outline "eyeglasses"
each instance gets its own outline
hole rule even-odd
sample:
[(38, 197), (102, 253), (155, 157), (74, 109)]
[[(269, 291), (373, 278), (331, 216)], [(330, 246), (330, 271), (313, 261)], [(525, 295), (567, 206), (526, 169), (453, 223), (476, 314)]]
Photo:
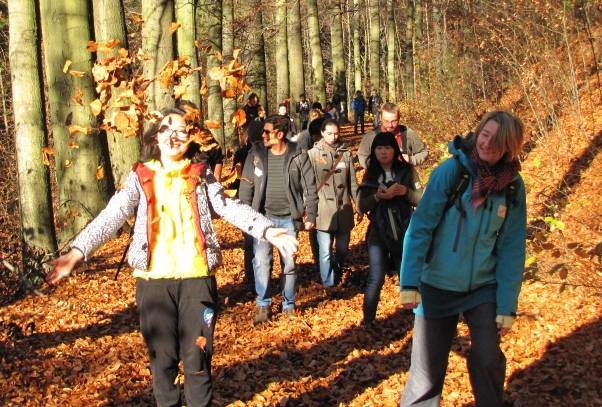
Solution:
[(276, 130), (263, 129), (263, 134), (265, 134), (269, 135), (276, 131)]
[(188, 132), (180, 130), (173, 129), (167, 126), (163, 126), (158, 130), (161, 135), (170, 139), (174, 139), (177, 141), (184, 142), (188, 141), (190, 136), (189, 136)]

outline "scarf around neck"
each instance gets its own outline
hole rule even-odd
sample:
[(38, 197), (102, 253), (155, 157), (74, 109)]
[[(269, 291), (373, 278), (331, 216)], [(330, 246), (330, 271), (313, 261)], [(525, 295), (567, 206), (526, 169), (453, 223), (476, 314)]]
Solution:
[(473, 183), (472, 196), (472, 205), (475, 210), (484, 203), (486, 199), (491, 193), (495, 193), (503, 191), (506, 186), (512, 182), (520, 170), (520, 162), (516, 159), (509, 162), (502, 159), (499, 162), (492, 166), (480, 158), (475, 147), (471, 152), (470, 159), (475, 166), (477, 175)]

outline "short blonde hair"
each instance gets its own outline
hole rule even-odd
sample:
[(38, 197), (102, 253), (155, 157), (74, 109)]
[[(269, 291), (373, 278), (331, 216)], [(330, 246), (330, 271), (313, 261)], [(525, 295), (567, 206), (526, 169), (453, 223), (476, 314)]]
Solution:
[(517, 159), (522, 148), (524, 137), (524, 128), (523, 124), (519, 118), (508, 112), (504, 111), (493, 111), (485, 114), (478, 125), (475, 130), (475, 136), (477, 138), (488, 121), (493, 121), (499, 124), (499, 128), (493, 141), (496, 149), (505, 153), (508, 153), (506, 159), (510, 161)]

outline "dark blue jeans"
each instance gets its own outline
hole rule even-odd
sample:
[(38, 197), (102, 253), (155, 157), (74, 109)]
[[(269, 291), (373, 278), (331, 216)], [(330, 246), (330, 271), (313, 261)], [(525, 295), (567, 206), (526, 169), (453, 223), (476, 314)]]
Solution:
[(363, 135), (364, 131), (364, 112), (355, 112), (354, 115), (354, 134), (357, 134), (358, 127), (358, 123), (361, 123), (361, 132)]
[[(416, 316), (414, 324), (410, 371), (400, 406), (439, 406), (452, 341), (455, 336), (459, 315), (453, 315), (442, 318), (428, 318)], [(499, 346), (500, 341), (495, 320), (496, 316), (496, 303), (485, 303), (464, 312), (464, 318), (469, 328), (471, 343), (471, 347), (467, 361), (470, 379), (477, 406), (502, 406), (506, 359)]]
[(369, 238), (368, 242), (369, 270), (366, 284), (363, 307), (364, 319), (364, 323), (371, 323), (375, 318), (376, 312), (382, 288), (387, 272), (392, 264), (399, 270), (400, 259), (399, 256), (395, 256), (381, 243)]

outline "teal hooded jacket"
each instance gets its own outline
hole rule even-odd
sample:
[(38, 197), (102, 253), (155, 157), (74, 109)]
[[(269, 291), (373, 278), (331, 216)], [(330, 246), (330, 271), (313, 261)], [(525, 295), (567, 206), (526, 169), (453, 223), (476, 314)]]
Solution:
[[(477, 172), (461, 145), (466, 142), (459, 136), (449, 144), (449, 151), (454, 157), (448, 159), (433, 171), (423, 196), (412, 217), (404, 242), (400, 279), (401, 288), (419, 287), (421, 282), (440, 289), (463, 293), (468, 293), (486, 285), (496, 284), (496, 306), (498, 315), (512, 315), (516, 313), (517, 303), (522, 281), (525, 259), (526, 219), (526, 197), (524, 183), (519, 174), (515, 199), (507, 208), (505, 192), (490, 194), (484, 203), (474, 211), (471, 201), (472, 184)], [(464, 217), (454, 205), (445, 211), (447, 200), (456, 181), (458, 169), (456, 159), (466, 168), (470, 176), (469, 184), (460, 198), (466, 213)], [(432, 240), (432, 253), (427, 263), (427, 254)]]

